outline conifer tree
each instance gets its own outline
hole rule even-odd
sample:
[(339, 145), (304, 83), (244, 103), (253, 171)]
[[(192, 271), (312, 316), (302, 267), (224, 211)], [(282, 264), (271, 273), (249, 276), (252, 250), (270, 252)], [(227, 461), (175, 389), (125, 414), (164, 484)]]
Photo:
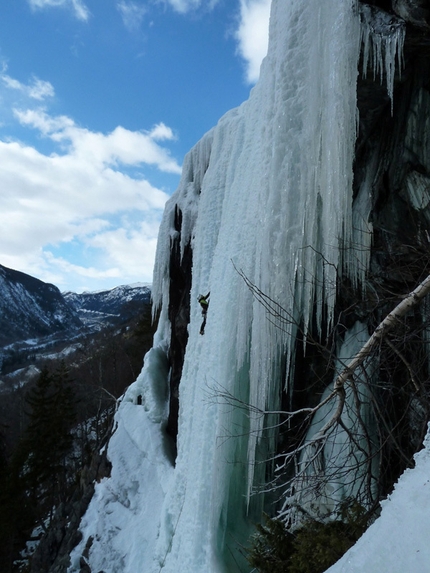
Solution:
[(58, 369), (52, 374), (44, 367), (35, 386), (27, 395), (26, 400), (31, 408), (29, 415), (29, 423), (21, 445), (21, 479), (31, 502), (35, 507), (41, 519), (51, 510), (62, 501), (67, 493), (67, 456), (71, 452), (73, 444), (73, 436), (71, 432), (76, 417), (75, 408), (75, 400), (66, 366), (63, 362)]

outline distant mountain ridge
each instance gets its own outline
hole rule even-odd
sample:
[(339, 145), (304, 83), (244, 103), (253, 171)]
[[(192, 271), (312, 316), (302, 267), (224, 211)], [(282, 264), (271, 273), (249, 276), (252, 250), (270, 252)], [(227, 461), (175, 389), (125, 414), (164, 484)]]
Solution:
[(83, 293), (64, 292), (63, 295), (68, 304), (77, 312), (82, 322), (88, 326), (94, 326), (96, 322), (115, 322), (115, 318), (122, 320), (126, 320), (132, 317), (141, 306), (150, 304), (151, 294), (150, 286), (138, 283), (133, 285), (122, 285), (109, 290)]
[(13, 381), (8, 378), (19, 371), (18, 377), (22, 382), (34, 376), (33, 365), (54, 359), (72, 355), (81, 348), (83, 343), (87, 346), (99, 333), (112, 331), (108, 336), (114, 336), (123, 329), (128, 330), (135, 320), (150, 312), (151, 296), (151, 289), (149, 285), (140, 283), (120, 286), (109, 290), (92, 292), (77, 293), (69, 292), (61, 293), (57, 287), (26, 274), (0, 265), (0, 387), (5, 381), (8, 388)]
[(150, 304), (151, 294), (150, 286), (145, 284), (122, 285), (109, 290), (83, 293), (61, 292), (55, 285), (47, 283), (27, 274), (0, 265), (0, 347), (28, 340), (61, 334), (62, 338), (70, 339), (81, 333), (86, 333), (124, 322), (140, 312), (143, 307)]
[(84, 327), (79, 317), (77, 312), (65, 299), (57, 287), (26, 274), (0, 265), (0, 345), (4, 346), (16, 341), (44, 336), (61, 331), (76, 331)]

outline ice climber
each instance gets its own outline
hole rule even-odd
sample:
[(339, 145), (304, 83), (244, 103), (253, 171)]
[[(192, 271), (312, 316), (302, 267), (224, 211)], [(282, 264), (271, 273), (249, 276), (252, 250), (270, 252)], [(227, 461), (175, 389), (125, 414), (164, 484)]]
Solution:
[(202, 311), (203, 321), (200, 330), (200, 334), (203, 335), (204, 333), (205, 326), (206, 324), (207, 314), (209, 303), (210, 291), (206, 296), (200, 295), (199, 294), (198, 301), (201, 305)]

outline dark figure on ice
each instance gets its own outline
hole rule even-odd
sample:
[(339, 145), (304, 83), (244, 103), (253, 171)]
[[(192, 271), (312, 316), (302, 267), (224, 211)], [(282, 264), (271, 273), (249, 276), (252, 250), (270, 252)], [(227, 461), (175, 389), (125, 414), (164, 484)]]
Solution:
[(200, 330), (200, 334), (203, 335), (204, 333), (206, 323), (208, 306), (209, 306), (209, 302), (210, 292), (205, 296), (201, 295), (199, 295), (198, 300), (201, 306), (202, 310), (203, 321)]

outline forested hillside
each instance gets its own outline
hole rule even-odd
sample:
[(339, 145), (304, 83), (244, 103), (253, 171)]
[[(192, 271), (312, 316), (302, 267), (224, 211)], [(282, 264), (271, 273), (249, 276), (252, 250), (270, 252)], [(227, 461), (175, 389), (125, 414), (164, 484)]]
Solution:
[[(32, 556), (35, 571), (46, 571), (62, 543), (76, 543), (77, 525), (93, 493), (94, 481), (109, 473), (109, 464), (100, 451), (109, 438), (117, 402), (129, 384), (135, 380), (142, 367), (144, 355), (151, 346), (154, 329), (152, 323), (149, 288), (122, 287), (114, 292), (96, 293), (96, 299), (109, 299), (109, 309), (99, 304), (95, 316), (85, 311), (82, 323), (78, 317), (81, 308), (76, 304), (68, 310), (76, 318), (78, 327), (68, 330), (64, 325), (59, 336), (55, 333), (29, 341), (17, 340), (3, 350), (3, 371), (1, 376), (0, 427), (1, 449), (0, 472), (0, 569), (3, 573), (28, 571), (28, 558)], [(40, 308), (45, 308), (44, 291), (40, 288)], [(63, 524), (66, 517), (70, 525), (67, 540)], [(44, 283), (28, 277), (25, 285)], [(30, 304), (23, 309), (29, 314), (34, 310)], [(86, 293), (85, 300), (91, 300), (91, 293)], [(69, 303), (62, 299), (66, 308)]]

